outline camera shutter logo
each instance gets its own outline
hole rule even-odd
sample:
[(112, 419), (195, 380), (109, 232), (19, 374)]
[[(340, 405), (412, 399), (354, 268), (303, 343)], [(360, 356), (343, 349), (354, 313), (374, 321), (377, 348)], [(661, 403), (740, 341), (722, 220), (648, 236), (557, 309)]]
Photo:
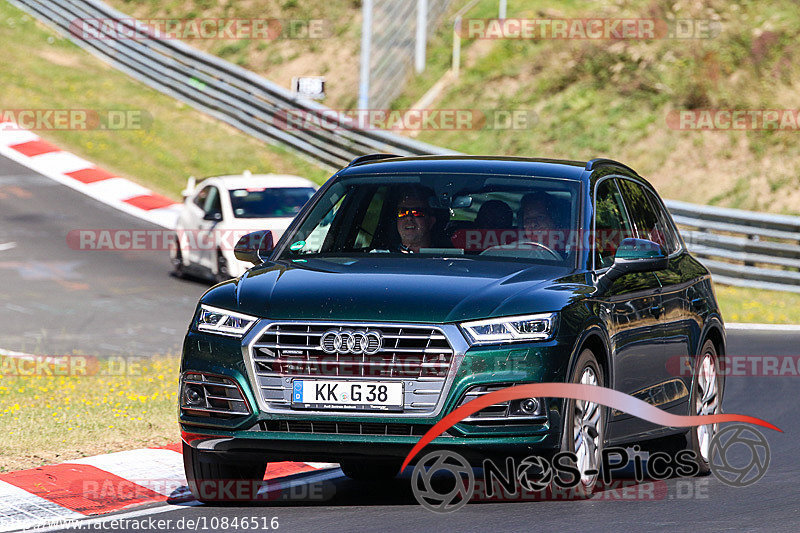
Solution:
[[(439, 513), (448, 513), (458, 510), (468, 503), (474, 494), (475, 486), (475, 477), (471, 465), (460, 455), (456, 453), (442, 450), (432, 452), (424, 456), (414, 467), (411, 478), (413, 493), (418, 502), (428, 510)], [(438, 487), (433, 477), (438, 473), (448, 474), (451, 479), (441, 480), (445, 488)], [(440, 488), (443, 492), (436, 491)]]
[[(724, 428), (715, 435), (710, 444), (709, 459), (709, 467), (716, 478), (724, 484), (735, 487), (745, 487), (755, 483), (765, 475), (770, 462), (770, 450), (769, 445), (764, 435), (750, 426), (741, 424), (736, 424)], [(746, 448), (750, 450), (744, 466), (737, 465), (736, 455)]]

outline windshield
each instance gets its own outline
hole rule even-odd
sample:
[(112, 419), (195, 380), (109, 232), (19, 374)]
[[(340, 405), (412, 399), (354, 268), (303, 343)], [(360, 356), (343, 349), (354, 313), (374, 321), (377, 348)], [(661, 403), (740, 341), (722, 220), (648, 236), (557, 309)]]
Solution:
[(233, 214), (238, 218), (259, 218), (294, 217), (315, 192), (313, 188), (308, 187), (282, 188), (269, 188), (255, 187), (257, 188), (236, 189), (230, 190), (230, 196)]
[(562, 266), (574, 265), (575, 246), (568, 241), (579, 220), (579, 182), (565, 179), (464, 174), (455, 175), (424, 174), (412, 176), (357, 176), (341, 178), (330, 187), (286, 242), (279, 259), (289, 260), (370, 254), (372, 256), (405, 254), (409, 257), (449, 257), (460, 256), (489, 259), (534, 262)]

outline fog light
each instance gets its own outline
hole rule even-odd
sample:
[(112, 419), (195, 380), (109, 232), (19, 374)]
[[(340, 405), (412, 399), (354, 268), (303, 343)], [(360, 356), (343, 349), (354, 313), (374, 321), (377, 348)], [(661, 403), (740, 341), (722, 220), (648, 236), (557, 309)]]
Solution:
[(204, 392), (201, 388), (197, 386), (187, 385), (184, 392), (184, 398), (187, 405), (192, 406), (205, 406), (205, 397)]
[(529, 398), (523, 399), (520, 403), (520, 409), (524, 414), (532, 415), (536, 413), (539, 407), (539, 401), (535, 398)]

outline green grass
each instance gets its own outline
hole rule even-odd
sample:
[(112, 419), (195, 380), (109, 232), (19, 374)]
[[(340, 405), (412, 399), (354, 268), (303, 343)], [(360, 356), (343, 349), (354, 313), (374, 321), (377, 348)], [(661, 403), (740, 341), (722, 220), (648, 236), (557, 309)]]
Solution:
[(180, 442), (177, 418), (179, 357), (154, 357), (141, 364), (129, 360), (93, 364), (94, 358), (87, 358), (84, 365), (72, 364), (49, 368), (53, 375), (47, 375), (39, 369), (38, 375), (23, 375), (32, 367), (19, 366), (18, 360), (0, 356), (0, 439), (0, 472), (12, 471), (140, 447), (161, 446)]
[(88, 109), (104, 113), (110, 110), (133, 110), (153, 119), (145, 128), (124, 130), (55, 131), (37, 131), (42, 137), (113, 172), (177, 199), (189, 175), (200, 177), (244, 171), (300, 174), (321, 183), (329, 176), (328, 172), (287, 150), (258, 141), (171, 98), (130, 79), (34, 21), (31, 17), (4, 2), (0, 6), (0, 41), (3, 45), (3, 79), (0, 94), (0, 109)]
[(716, 285), (715, 293), (725, 321), (734, 322), (784, 324), (800, 324), (800, 294), (795, 293), (772, 291)]

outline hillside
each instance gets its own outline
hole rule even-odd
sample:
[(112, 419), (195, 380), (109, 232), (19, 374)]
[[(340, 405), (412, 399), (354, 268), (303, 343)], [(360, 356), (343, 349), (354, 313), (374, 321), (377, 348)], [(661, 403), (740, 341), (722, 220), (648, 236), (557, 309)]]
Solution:
[[(462, 72), (459, 82), (449, 87), (434, 105), (443, 109), (467, 109), (490, 115), (497, 110), (528, 110), (536, 121), (522, 129), (479, 129), (471, 131), (422, 131), (418, 139), (475, 154), (505, 154), (584, 159), (600, 155), (621, 159), (650, 178), (666, 198), (764, 211), (800, 213), (800, 177), (793, 167), (800, 153), (798, 128), (781, 131), (701, 131), (676, 129), (668, 119), (681, 110), (752, 110), (797, 108), (800, 11), (792, 0), (769, 2), (710, 0), (663, 0), (567, 1), (517, 0), (508, 3), (508, 17), (535, 19), (617, 18), (657, 20), (660, 28), (674, 27), (676, 19), (715, 29), (697, 38), (668, 38), (619, 40), (547, 39), (464, 40)], [(287, 87), (293, 75), (325, 74), (328, 79), (329, 107), (352, 107), (356, 100), (360, 3), (354, 0), (261, 2), (252, 0), (233, 2), (199, 0), (109, 0), (120, 10), (141, 17), (274, 17), (284, 19), (329, 19), (334, 27), (330, 38), (313, 40), (289, 39), (255, 42), (247, 40), (233, 42), (193, 40), (188, 42), (243, 65)], [(413, 104), (449, 68), (453, 24), (448, 20), (430, 43), (428, 71), (413, 81), (392, 107), (403, 109)], [(481, 0), (464, 18), (496, 17), (497, 0)]]
[(325, 76), (327, 83), (325, 105), (336, 108), (350, 108), (356, 105), (357, 100), (361, 20), (361, 0), (331, 0), (324, 2), (312, 0), (279, 0), (266, 2), (261, 0), (108, 0), (106, 3), (125, 13), (138, 18), (158, 21), (173, 20), (184, 30), (183, 35), (190, 33), (190, 21), (196, 19), (229, 21), (236, 20), (247, 21), (241, 27), (246, 29), (248, 21), (274, 19), (281, 35), (270, 33), (264, 39), (186, 38), (186, 42), (192, 46), (218, 56), (262, 75), (274, 82), (289, 89), (293, 76)]
[[(665, 197), (701, 203), (784, 213), (800, 213), (800, 176), (794, 168), (800, 154), (800, 123), (785, 122), (783, 131), (753, 131), (726, 129), (714, 131), (679, 130), (673, 120), (680, 110), (794, 110), (781, 114), (784, 119), (796, 119), (800, 49), (800, 13), (795, 2), (665, 1), (566, 2), (556, 9), (551, 1), (521, 0), (509, 3), (509, 17), (543, 19), (602, 17), (654, 19), (667, 22), (679, 19), (715, 22), (720, 32), (710, 38), (634, 40), (475, 40), (465, 50), (461, 78), (434, 104), (441, 109), (530, 110), (535, 118), (531, 127), (518, 130), (424, 131), (417, 138), (469, 153), (531, 155), (559, 158), (586, 159), (600, 155), (623, 160), (651, 180)], [(432, 81), (419, 79), (400, 108), (414, 101)], [(483, 2), (466, 16), (493, 16), (493, 2)], [(427, 76), (448, 67), (449, 55), (431, 54), (438, 62)], [(449, 33), (440, 36), (442, 48), (450, 47)]]
[(116, 112), (132, 112), (143, 118), (140, 125), (121, 129), (67, 129), (53, 128), (36, 131), (44, 138), (117, 174), (148, 186), (163, 194), (177, 199), (189, 175), (205, 176), (239, 172), (247, 168), (254, 172), (299, 174), (321, 182), (329, 176), (328, 172), (285, 149), (263, 143), (139, 83), (95, 58), (22, 12), (4, 2), (0, 2), (0, 42), (5, 43), (0, 108), (13, 116), (16, 110), (89, 110), (100, 115)]

